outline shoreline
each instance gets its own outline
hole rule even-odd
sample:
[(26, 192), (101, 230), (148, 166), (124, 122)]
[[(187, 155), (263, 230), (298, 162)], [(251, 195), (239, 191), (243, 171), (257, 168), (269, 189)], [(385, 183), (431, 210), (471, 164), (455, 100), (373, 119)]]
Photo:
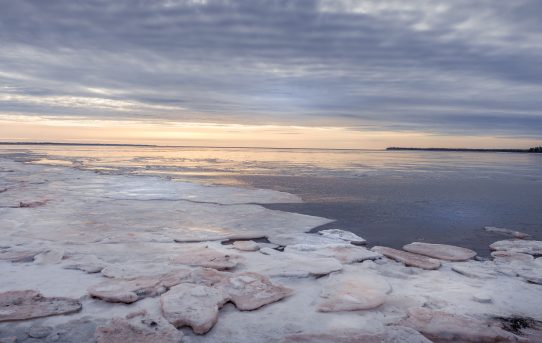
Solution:
[[(218, 174), (207, 176), (187, 173), (182, 164), (161, 167), (166, 160), (146, 168), (144, 159), (133, 164), (122, 155), (115, 155), (119, 162), (108, 164), (106, 159), (93, 159), (101, 153), (101, 148), (87, 150), (91, 153), (80, 158), (72, 153), (65, 153), (38, 149), (16, 150), (6, 156), (37, 165), (56, 167), (61, 166), (105, 175), (150, 176), (164, 181), (170, 179), (177, 181), (206, 186), (222, 186), (255, 190), (273, 190), (293, 194), (306, 200), (302, 202), (261, 204), (268, 209), (333, 219), (322, 228), (337, 229), (347, 229), (380, 245), (398, 248), (414, 240), (463, 246), (476, 251), (483, 257), (489, 256), (488, 244), (498, 239), (498, 235), (483, 232), (482, 228), (486, 226), (508, 227), (524, 231), (537, 238), (541, 228), (538, 224), (542, 218), (536, 208), (539, 193), (530, 178), (535, 177), (524, 173), (520, 179), (513, 176), (518, 172), (516, 168), (505, 178), (494, 179), (477, 171), (475, 175), (459, 173), (428, 173), (430, 169), (422, 173), (404, 173), (372, 172), (360, 177), (314, 173), (308, 170), (308, 175), (296, 177), (289, 173), (245, 175), (241, 173)], [(149, 157), (153, 160), (164, 157), (153, 153)], [(206, 156), (215, 164), (214, 155)], [(510, 200), (504, 202), (500, 201), (504, 195)], [(190, 160), (189, 165), (199, 161)], [(175, 154), (180, 157), (185, 153)]]
[[(274, 191), (208, 186), (129, 175), (103, 175), (71, 168), (16, 162), (3, 158), (0, 162), (1, 199), (0, 222), (3, 232), (0, 242), (0, 273), (10, 278), (0, 280), (0, 299), (10, 305), (10, 312), (0, 315), (0, 338), (15, 337), (17, 342), (46, 341), (58, 334), (65, 342), (132, 341), (146, 335), (163, 342), (281, 342), (354, 340), (362, 339), (389, 343), (400, 337), (410, 342), (426, 343), (453, 332), (458, 341), (538, 339), (542, 333), (538, 328), (542, 319), (542, 259), (542, 241), (504, 239), (492, 245), (493, 253), (490, 260), (473, 258), (476, 253), (460, 247), (423, 245), (400, 250), (378, 247), (347, 231), (305, 232), (322, 224), (322, 218), (266, 209), (254, 202), (297, 201), (291, 195)], [(16, 320), (2, 321), (18, 312), (20, 302), (19, 298), (35, 309)], [(520, 316), (527, 325), (515, 332), (506, 325)], [(446, 326), (426, 326), (419, 318), (428, 316)], [(264, 234), (269, 241), (255, 242), (249, 240)], [(43, 313), (44, 318), (27, 318), (37, 311)], [(51, 310), (49, 302), (64, 305)], [(406, 251), (424, 252), (430, 256)]]
[(490, 152), (511, 153), (542, 153), (542, 149), (538, 148), (522, 149), (490, 149), (468, 148), (421, 148), (399, 147), (389, 147), (384, 150), (389, 151), (427, 151), (450, 152), (484, 152), (492, 153)]

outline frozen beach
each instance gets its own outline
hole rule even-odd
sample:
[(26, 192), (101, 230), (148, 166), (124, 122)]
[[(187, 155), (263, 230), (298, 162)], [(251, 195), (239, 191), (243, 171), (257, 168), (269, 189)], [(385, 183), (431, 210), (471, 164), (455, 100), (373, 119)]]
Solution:
[(482, 230), (484, 226), (503, 227), (525, 232), (536, 238), (542, 230), (542, 155), (532, 154), (357, 150), (235, 148), (99, 146), (20, 146), (0, 146), (3, 153), (21, 153), (34, 164), (64, 166), (114, 175), (137, 175), (156, 176), (177, 181), (194, 181), (199, 184), (232, 186), (251, 189), (269, 189), (296, 195), (304, 201), (287, 202), (277, 199), (262, 205), (267, 208), (328, 218), (332, 221), (316, 229), (346, 229), (363, 237), (373, 244), (399, 248), (413, 241), (425, 241), (463, 246), (476, 251), (480, 256), (489, 257), (490, 251), (488, 246), (503, 236)]
[[(287, 211), (302, 206), (306, 195), (225, 182), (202, 183), (206, 177), (191, 178), (174, 168), (154, 167), (150, 157), (145, 160), (146, 169), (113, 158), (108, 161), (69, 157), (69, 152), (55, 156), (13, 149), (0, 155), (0, 342), (368, 342), (542, 342), (542, 242), (537, 240), (536, 213), (522, 238), (512, 230), (478, 227), (479, 234), (493, 239), (485, 255), (469, 248), (430, 243), (448, 243), (425, 237), (424, 242), (405, 245), (384, 244), (346, 226), (332, 227), (334, 218)], [(533, 184), (540, 186), (538, 171), (526, 162), (523, 170)], [(263, 177), (252, 173), (234, 180)], [(363, 173), (372, 174), (376, 168), (367, 167)], [(535, 197), (536, 190), (524, 195)], [(482, 179), (488, 171), (479, 170)], [(499, 224), (487, 221), (487, 227)]]
[(87, 1), (0, 0), (0, 343), (542, 343), (542, 67), (542, 1), (328, 0), (288, 1), (219, 0)]

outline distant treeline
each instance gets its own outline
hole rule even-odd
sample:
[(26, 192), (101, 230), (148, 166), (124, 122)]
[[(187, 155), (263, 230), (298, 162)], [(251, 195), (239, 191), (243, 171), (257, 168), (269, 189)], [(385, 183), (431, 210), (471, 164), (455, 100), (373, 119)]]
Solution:
[(466, 152), (500, 152), (523, 153), (542, 153), (542, 146), (535, 147), (528, 149), (479, 149), (457, 148), (416, 148), (394, 147), (389, 147), (385, 150), (397, 150), (402, 151), (400, 150), (415, 151), (443, 151)]
[(65, 146), (124, 146), (131, 147), (129, 146), (138, 147), (154, 147), (157, 145), (135, 144), (119, 144), (111, 143), (113, 144), (101, 143), (72, 143), (52, 142), (0, 142), (0, 145), (42, 145)]

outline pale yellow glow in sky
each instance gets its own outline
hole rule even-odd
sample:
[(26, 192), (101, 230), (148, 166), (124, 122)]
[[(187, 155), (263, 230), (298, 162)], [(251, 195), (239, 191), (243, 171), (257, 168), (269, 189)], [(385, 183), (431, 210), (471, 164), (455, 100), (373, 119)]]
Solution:
[(489, 136), (454, 136), (432, 135), (425, 132), (359, 131), (341, 127), (314, 127), (267, 125), (253, 125), (167, 122), (121, 121), (76, 119), (32, 118), (21, 116), (0, 116), (0, 141), (43, 141), (97, 143), (119, 143), (142, 144), (253, 147), (312, 148), (346, 148), (379, 149), (391, 146), (439, 147), (524, 148), (536, 145), (535, 140), (504, 138)]

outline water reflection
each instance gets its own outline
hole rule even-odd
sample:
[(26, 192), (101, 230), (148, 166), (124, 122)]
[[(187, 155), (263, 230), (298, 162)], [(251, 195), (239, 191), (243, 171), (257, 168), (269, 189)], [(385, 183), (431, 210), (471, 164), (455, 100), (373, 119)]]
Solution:
[(1, 146), (0, 151), (8, 152), (27, 150), (37, 154), (44, 154), (33, 163), (72, 166), (84, 169), (136, 174), (157, 175), (183, 179), (196, 179), (203, 182), (214, 183), (241, 184), (235, 176), (246, 175), (342, 177), (355, 178), (373, 175), (387, 175), (391, 177), (425, 177), (436, 178), (458, 173), (466, 173), (478, 178), (522, 177), (535, 181), (542, 180), (542, 156), (533, 154), (452, 152), (350, 150), (294, 149), (226, 148), (166, 147), (49, 146)]
[(207, 183), (273, 189), (292, 193), (304, 198), (304, 204), (273, 204), (266, 207), (334, 219), (327, 227), (350, 230), (367, 239), (374, 245), (383, 245), (399, 248), (404, 244), (416, 241), (454, 244), (471, 248), (486, 256), (489, 244), (504, 237), (482, 231), (483, 226), (505, 227), (526, 232), (537, 238), (542, 230), (542, 154), (449, 152), (346, 150), (220, 148), (168, 147), (0, 146), (0, 155), (24, 152), (20, 156), (24, 161), (31, 155), (34, 163), (59, 165), (91, 170), (102, 173), (149, 175)]

